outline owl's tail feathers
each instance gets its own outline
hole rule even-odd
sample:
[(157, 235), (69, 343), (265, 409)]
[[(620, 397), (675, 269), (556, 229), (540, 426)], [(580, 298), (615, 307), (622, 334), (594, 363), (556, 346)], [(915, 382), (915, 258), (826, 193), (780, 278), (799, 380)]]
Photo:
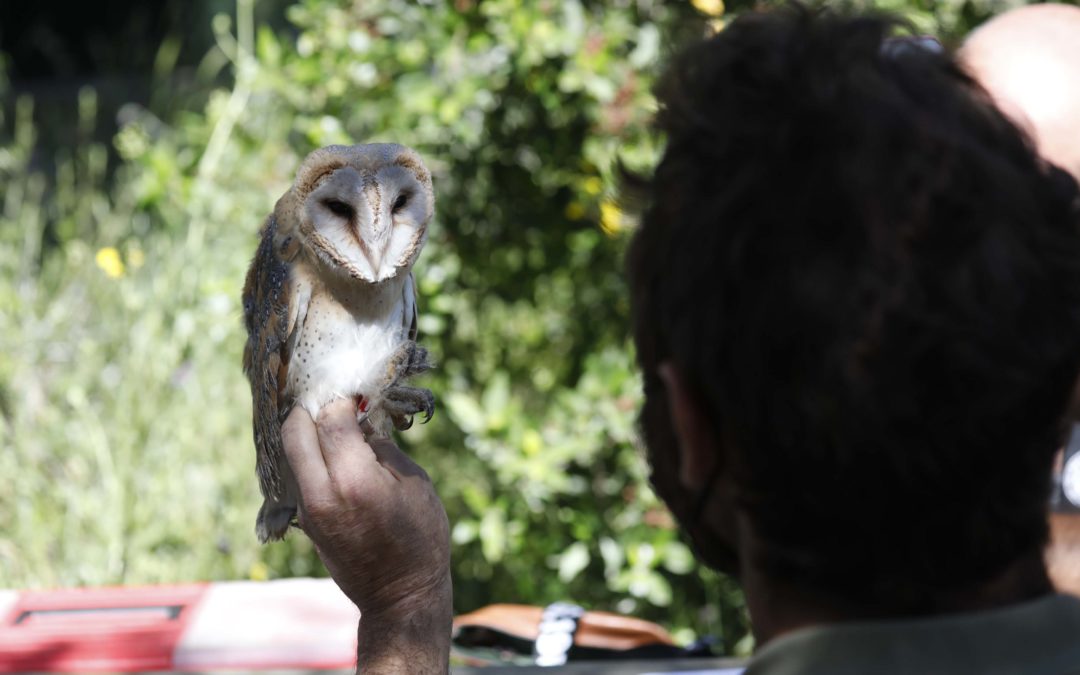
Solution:
[(296, 505), (280, 502), (275, 502), (265, 499), (258, 513), (255, 530), (258, 538), (262, 544), (283, 539), (290, 526), (294, 522), (297, 512)]

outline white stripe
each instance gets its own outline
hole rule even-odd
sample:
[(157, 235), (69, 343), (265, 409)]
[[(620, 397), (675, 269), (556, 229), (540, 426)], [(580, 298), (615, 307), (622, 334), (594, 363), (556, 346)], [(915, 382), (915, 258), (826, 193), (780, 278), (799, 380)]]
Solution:
[(11, 590), (0, 590), (0, 620), (7, 617), (19, 599), (19, 591)]
[(284, 668), (313, 666), (347, 668), (355, 664), (357, 627), (360, 613), (330, 579), (289, 579), (269, 582), (233, 582), (213, 584), (201, 601), (191, 623), (180, 640), (174, 654), (174, 669), (266, 667)]

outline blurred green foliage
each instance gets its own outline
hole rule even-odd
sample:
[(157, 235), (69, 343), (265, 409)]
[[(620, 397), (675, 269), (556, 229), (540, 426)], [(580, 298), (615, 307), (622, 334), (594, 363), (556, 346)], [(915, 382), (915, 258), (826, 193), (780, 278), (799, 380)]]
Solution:
[[(631, 222), (616, 206), (615, 160), (646, 169), (657, 156), (659, 141), (648, 132), (654, 77), (672, 47), (722, 27), (724, 6), (716, 0), (425, 0), (304, 0), (288, 8), (289, 32), (255, 24), (252, 0), (238, 0), (236, 14), (213, 19), (218, 55), (232, 64), (232, 86), (210, 90), (205, 109), (129, 109), (112, 144), (123, 162), (106, 176), (106, 148), (89, 140), (58, 156), (55, 175), (42, 175), (31, 162), (38, 139), (26, 98), (3, 120), (0, 171), (0, 472), (9, 479), (0, 497), (0, 587), (156, 582), (325, 574), (303, 536), (260, 549), (252, 532), (259, 499), (253, 472), (249, 393), (238, 363), (243, 342), (238, 295), (260, 224), (307, 151), (329, 143), (395, 141), (416, 147), (432, 167), (438, 200), (436, 219), (418, 266), (422, 340), (441, 365), (423, 384), (434, 390), (442, 407), (432, 422), (403, 434), (400, 441), (432, 474), (453, 523), (455, 599), (459, 611), (498, 601), (542, 603), (563, 599), (658, 620), (684, 640), (701, 633), (720, 635), (728, 653), (749, 650), (742, 596), (732, 581), (699, 569), (648, 485), (634, 424), (641, 393), (627, 332), (628, 303), (621, 262)], [(960, 37), (974, 23), (1012, 4), (990, 0), (889, 0), (878, 5), (900, 11), (926, 32)], [(80, 94), (80, 123), (91, 129), (96, 117), (94, 91)]]

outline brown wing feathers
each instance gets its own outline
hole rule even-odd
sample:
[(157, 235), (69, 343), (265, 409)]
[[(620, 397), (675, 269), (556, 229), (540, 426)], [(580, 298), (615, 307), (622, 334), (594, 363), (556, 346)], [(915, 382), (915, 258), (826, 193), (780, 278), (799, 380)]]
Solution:
[(408, 278), (408, 282), (405, 284), (404, 293), (405, 308), (404, 317), (404, 325), (406, 326), (407, 336), (410, 341), (415, 341), (418, 333), (417, 294), (414, 276), (410, 270)]
[[(287, 380), (288, 364), (287, 334), (289, 321), (290, 265), (278, 255), (276, 241), (277, 220), (272, 214), (260, 232), (261, 240), (246, 279), (243, 294), (243, 307), (248, 339), (244, 352), (244, 370), (250, 382), (252, 391), (254, 440), (257, 453), (257, 473), (264, 496), (277, 501), (283, 496), (282, 472), (283, 451), (279, 416), (285, 407), (281, 397)], [(288, 249), (291, 242), (287, 238), (282, 249)]]

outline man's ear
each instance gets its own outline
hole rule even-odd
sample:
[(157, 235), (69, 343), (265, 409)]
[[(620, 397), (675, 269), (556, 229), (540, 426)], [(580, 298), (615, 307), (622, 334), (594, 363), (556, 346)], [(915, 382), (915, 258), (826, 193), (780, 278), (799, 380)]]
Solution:
[(671, 361), (663, 361), (658, 368), (658, 373), (664, 384), (673, 428), (678, 442), (679, 464), (679, 481), (684, 488), (696, 492), (701, 491), (713, 473), (720, 459), (716, 430), (709, 420), (698, 400), (694, 398), (679, 370)]

